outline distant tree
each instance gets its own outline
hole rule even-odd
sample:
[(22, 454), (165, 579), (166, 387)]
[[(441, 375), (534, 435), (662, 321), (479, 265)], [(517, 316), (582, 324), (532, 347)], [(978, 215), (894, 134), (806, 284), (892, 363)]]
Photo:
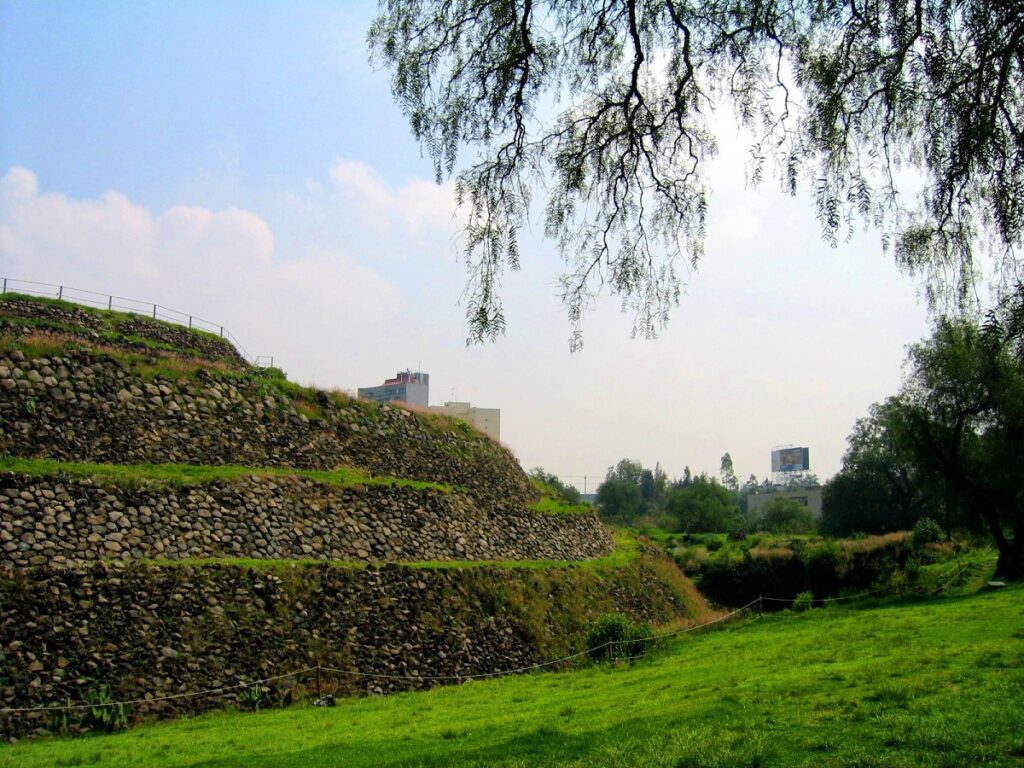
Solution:
[[(850, 233), (857, 218), (878, 226), (902, 268), (926, 276), (931, 293), (965, 298), (976, 280), (975, 253), (979, 244), (998, 254), (1008, 273), (1018, 267), (1024, 216), (1024, 15), (1019, 0), (917, 0), (913, 2), (762, 2), (758, 0), (605, 0), (589, 3), (572, 0), (384, 0), (367, 37), (373, 57), (392, 70), (392, 93), (434, 166), (438, 182), (454, 174), (466, 149), (474, 156), (457, 174), (456, 195), (468, 208), (465, 238), (469, 276), (466, 309), (471, 341), (492, 338), (506, 327), (499, 289), (503, 270), (520, 268), (519, 233), (528, 222), (535, 195), (541, 195), (545, 235), (556, 241), (567, 266), (559, 281), (572, 332), (570, 346), (579, 347), (581, 320), (593, 294), (607, 287), (634, 316), (634, 332), (651, 337), (662, 327), (680, 295), (680, 261), (696, 266), (702, 257), (707, 222), (709, 162), (719, 150), (712, 115), (732, 114), (754, 133), (748, 175), (757, 184), (768, 168), (790, 195), (809, 179), (824, 239), (833, 244)], [(907, 178), (922, 180), (918, 194), (905, 194)]]
[(791, 489), (800, 489), (818, 487), (820, 483), (816, 474), (806, 470), (802, 471), (786, 473), (784, 482), (781, 485), (782, 488)]
[(595, 501), (601, 517), (610, 521), (626, 524), (631, 523), (641, 516), (644, 508), (641, 490), (638, 484), (625, 480), (611, 478), (604, 481), (597, 490)]
[(647, 469), (639, 461), (624, 459), (609, 468), (604, 481), (598, 488), (596, 499), (600, 514), (611, 521), (630, 524), (640, 521), (645, 525), (662, 525), (664, 521), (660, 520), (662, 503), (668, 486), (667, 476), (658, 462), (653, 470)]
[(720, 478), (723, 486), (734, 493), (739, 493), (739, 484), (735, 472), (732, 459), (727, 451), (721, 458), (720, 469)]
[(778, 497), (770, 501), (766, 504), (758, 526), (762, 530), (777, 533), (787, 533), (796, 534), (811, 533), (817, 530), (817, 522), (810, 510), (804, 505), (793, 499)]
[(848, 440), (848, 447), (843, 457), (841, 470), (824, 487), (821, 532), (833, 536), (846, 536), (856, 533), (884, 533), (899, 530), (909, 530), (929, 509), (928, 501), (911, 454), (896, 442), (892, 427), (901, 402), (894, 398), (880, 404), (873, 405), (868, 416), (857, 421)]
[(644, 468), (639, 461), (628, 459), (621, 459), (615, 467), (610, 467), (606, 474), (606, 480), (616, 480), (625, 482), (640, 486)]
[(716, 481), (702, 474), (695, 478), (687, 485), (681, 485), (673, 489), (668, 495), (665, 502), (665, 510), (677, 523), (680, 529), (685, 532), (728, 532), (742, 527), (744, 521), (732, 493)]
[(561, 498), (569, 503), (575, 504), (581, 502), (581, 495), (578, 489), (574, 486), (565, 483), (556, 475), (546, 472), (543, 467), (535, 467), (529, 472), (530, 476), (540, 481), (548, 486), (558, 494)]
[(964, 321), (941, 321), (931, 339), (910, 348), (910, 374), (898, 398), (892, 425), (895, 440), (911, 457), (921, 483), (942, 493), (947, 527), (953, 522), (980, 525), (988, 530), (998, 550), (997, 573), (1006, 578), (1024, 577), (1024, 372), (1024, 286), (1019, 286), (1015, 294), (990, 313), (982, 326)]
[(874, 408), (868, 419), (857, 422), (841, 472), (826, 491), (823, 527), (831, 532), (849, 526), (851, 519), (879, 514), (873, 505), (918, 518), (924, 509), (941, 509), (945, 527), (966, 526), (987, 530), (999, 552), (996, 573), (1008, 579), (1024, 578), (1024, 436), (1024, 285), (1018, 285), (980, 324), (964, 319), (940, 319), (932, 337), (910, 348), (907, 377), (899, 395)]

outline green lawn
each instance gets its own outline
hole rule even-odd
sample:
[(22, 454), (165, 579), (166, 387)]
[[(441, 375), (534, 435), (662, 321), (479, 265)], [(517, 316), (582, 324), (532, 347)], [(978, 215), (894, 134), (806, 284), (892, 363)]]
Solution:
[(252, 714), (220, 714), (138, 728), (119, 735), (29, 742), (0, 748), (0, 766), (284, 766), (660, 766), (683, 768), (778, 766), (1024, 766), (1024, 586), (994, 592), (870, 608), (832, 608), (746, 621), (709, 634), (686, 636), (632, 666), (591, 668), (490, 681), (387, 697), (345, 700), (332, 710), (303, 707)]

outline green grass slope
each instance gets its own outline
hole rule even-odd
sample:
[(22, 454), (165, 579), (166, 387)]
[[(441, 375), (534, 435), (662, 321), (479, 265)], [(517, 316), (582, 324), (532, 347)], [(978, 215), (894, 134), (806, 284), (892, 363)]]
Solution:
[(866, 609), (836, 608), (770, 616), (703, 635), (689, 635), (628, 668), (595, 667), (567, 673), (525, 676), (387, 697), (346, 700), (333, 709), (297, 708), (253, 714), (220, 714), (142, 728), (112, 736), (31, 742), (0, 748), (0, 766), (129, 766), (225, 768), (231, 766), (659, 766), (686, 768), (777, 766), (1024, 766), (1024, 588), (1018, 586), (996, 592)]

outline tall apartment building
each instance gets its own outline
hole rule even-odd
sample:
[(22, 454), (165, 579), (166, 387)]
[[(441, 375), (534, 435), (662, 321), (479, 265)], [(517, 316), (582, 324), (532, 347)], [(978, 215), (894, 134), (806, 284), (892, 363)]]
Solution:
[(447, 402), (442, 406), (430, 406), (430, 411), (439, 413), (462, 420), (467, 422), (496, 441), (500, 441), (500, 409), (492, 408), (480, 408), (471, 406), (469, 402)]
[(398, 372), (395, 378), (385, 380), (382, 385), (363, 388), (358, 388), (358, 398), (383, 403), (400, 402), (424, 408), (429, 406), (429, 374), (418, 371), (414, 372), (407, 370)]

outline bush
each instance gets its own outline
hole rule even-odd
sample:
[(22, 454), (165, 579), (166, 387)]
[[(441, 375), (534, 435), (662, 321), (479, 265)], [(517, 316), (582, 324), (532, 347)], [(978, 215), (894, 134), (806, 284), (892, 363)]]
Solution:
[(789, 533), (793, 534), (814, 532), (817, 527), (817, 522), (807, 506), (791, 498), (778, 497), (770, 501), (766, 506), (758, 526), (763, 530), (776, 533)]
[(652, 632), (648, 624), (635, 622), (623, 614), (615, 613), (606, 615), (598, 619), (591, 628), (587, 637), (588, 654), (594, 661), (606, 661), (616, 659), (625, 659), (643, 655), (653, 644)]
[(84, 711), (82, 726), (88, 730), (94, 730), (108, 733), (123, 729), (127, 726), (131, 709), (130, 705), (115, 703), (108, 686), (102, 686), (97, 689), (90, 689), (85, 696), (90, 706)]
[(838, 591), (846, 574), (850, 559), (850, 554), (841, 549), (837, 542), (827, 541), (808, 549), (804, 557), (806, 586), (819, 594), (827, 595)]
[(792, 607), (795, 612), (803, 612), (813, 607), (814, 603), (814, 594), (810, 591), (803, 591), (797, 595), (793, 602), (793, 606)]
[(915, 548), (919, 548), (925, 545), (939, 542), (942, 537), (942, 529), (936, 521), (928, 517), (923, 517), (916, 522), (913, 528), (911, 536), (912, 543)]

